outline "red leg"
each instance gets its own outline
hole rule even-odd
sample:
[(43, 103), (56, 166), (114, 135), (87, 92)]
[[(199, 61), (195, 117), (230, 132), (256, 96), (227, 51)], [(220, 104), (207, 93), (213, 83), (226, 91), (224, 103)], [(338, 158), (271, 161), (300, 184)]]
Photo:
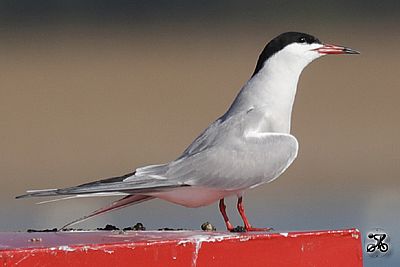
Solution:
[(256, 228), (252, 227), (248, 220), (246, 215), (245, 212), (243, 204), (243, 200), (241, 196), (238, 198), (237, 207), (238, 211), (244, 223), (245, 230), (248, 231), (269, 231), (273, 229), (271, 228)]
[(229, 231), (233, 231), (234, 228), (230, 222), (226, 212), (226, 208), (223, 197), (221, 200), (220, 198), (219, 207), (220, 211), (224, 219), (226, 226), (227, 230)]

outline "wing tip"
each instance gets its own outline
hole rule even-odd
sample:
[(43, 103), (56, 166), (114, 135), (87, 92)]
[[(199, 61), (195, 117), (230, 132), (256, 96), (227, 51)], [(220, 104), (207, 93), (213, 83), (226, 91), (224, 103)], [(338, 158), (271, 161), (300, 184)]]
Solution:
[(38, 190), (28, 190), (27, 189), (26, 194), (20, 195), (15, 197), (15, 199), (18, 199), (32, 197), (50, 196), (58, 195), (57, 194), (57, 193), (59, 189), (42, 189)]

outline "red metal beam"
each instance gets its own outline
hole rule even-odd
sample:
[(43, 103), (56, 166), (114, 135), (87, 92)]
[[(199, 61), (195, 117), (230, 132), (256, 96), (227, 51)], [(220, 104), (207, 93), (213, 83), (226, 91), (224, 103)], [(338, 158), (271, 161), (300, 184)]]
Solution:
[(5, 266), (148, 266), (242, 266), (362, 266), (361, 233), (355, 229), (347, 230), (277, 233), (234, 233), (190, 231), (140, 231), (136, 232), (110, 231), (35, 233), (0, 233), (0, 265)]

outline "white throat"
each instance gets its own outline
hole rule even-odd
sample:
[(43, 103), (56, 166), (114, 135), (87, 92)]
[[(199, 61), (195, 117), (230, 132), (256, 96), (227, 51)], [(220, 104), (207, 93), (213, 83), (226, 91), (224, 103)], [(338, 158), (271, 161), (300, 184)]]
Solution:
[(287, 133), (290, 133), (291, 115), (299, 78), (302, 71), (308, 64), (319, 56), (315, 53), (305, 55), (303, 54), (296, 54), (290, 49), (284, 49), (278, 52), (267, 60), (264, 65), (242, 88), (225, 116), (239, 112), (246, 111), (253, 108), (260, 109), (265, 113), (265, 117), (260, 117), (260, 121), (264, 119), (268, 120), (268, 124), (264, 127), (263, 131)]

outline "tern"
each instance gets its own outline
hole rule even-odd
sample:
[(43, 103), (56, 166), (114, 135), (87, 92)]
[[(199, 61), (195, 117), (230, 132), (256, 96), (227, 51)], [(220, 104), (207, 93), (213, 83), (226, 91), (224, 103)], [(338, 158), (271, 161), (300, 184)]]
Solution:
[(237, 196), (237, 207), (246, 231), (258, 231), (267, 230), (271, 228), (256, 228), (252, 226), (246, 216), (243, 204), (243, 193), (247, 190), (275, 180), (292, 164), (298, 154), (298, 141), (290, 132), (292, 111), (299, 78), (303, 69), (314, 60), (322, 56), (332, 54), (359, 54), (359, 52), (346, 47), (322, 43), (319, 39), (309, 34), (297, 32), (287, 32), (281, 34), (269, 42), (260, 54), (253, 74), (241, 89), (226, 113), (210, 124), (186, 149), (178, 158), (168, 163), (141, 167), (128, 174), (61, 189), (30, 190), (16, 198), (58, 196), (64, 199), (79, 197), (122, 196), (122, 198), (86, 216), (68, 223), (63, 228), (104, 213), (156, 198), (191, 208), (205, 206), (219, 201), (219, 208), (228, 231), (235, 230), (227, 215), (224, 199), (229, 196)]

